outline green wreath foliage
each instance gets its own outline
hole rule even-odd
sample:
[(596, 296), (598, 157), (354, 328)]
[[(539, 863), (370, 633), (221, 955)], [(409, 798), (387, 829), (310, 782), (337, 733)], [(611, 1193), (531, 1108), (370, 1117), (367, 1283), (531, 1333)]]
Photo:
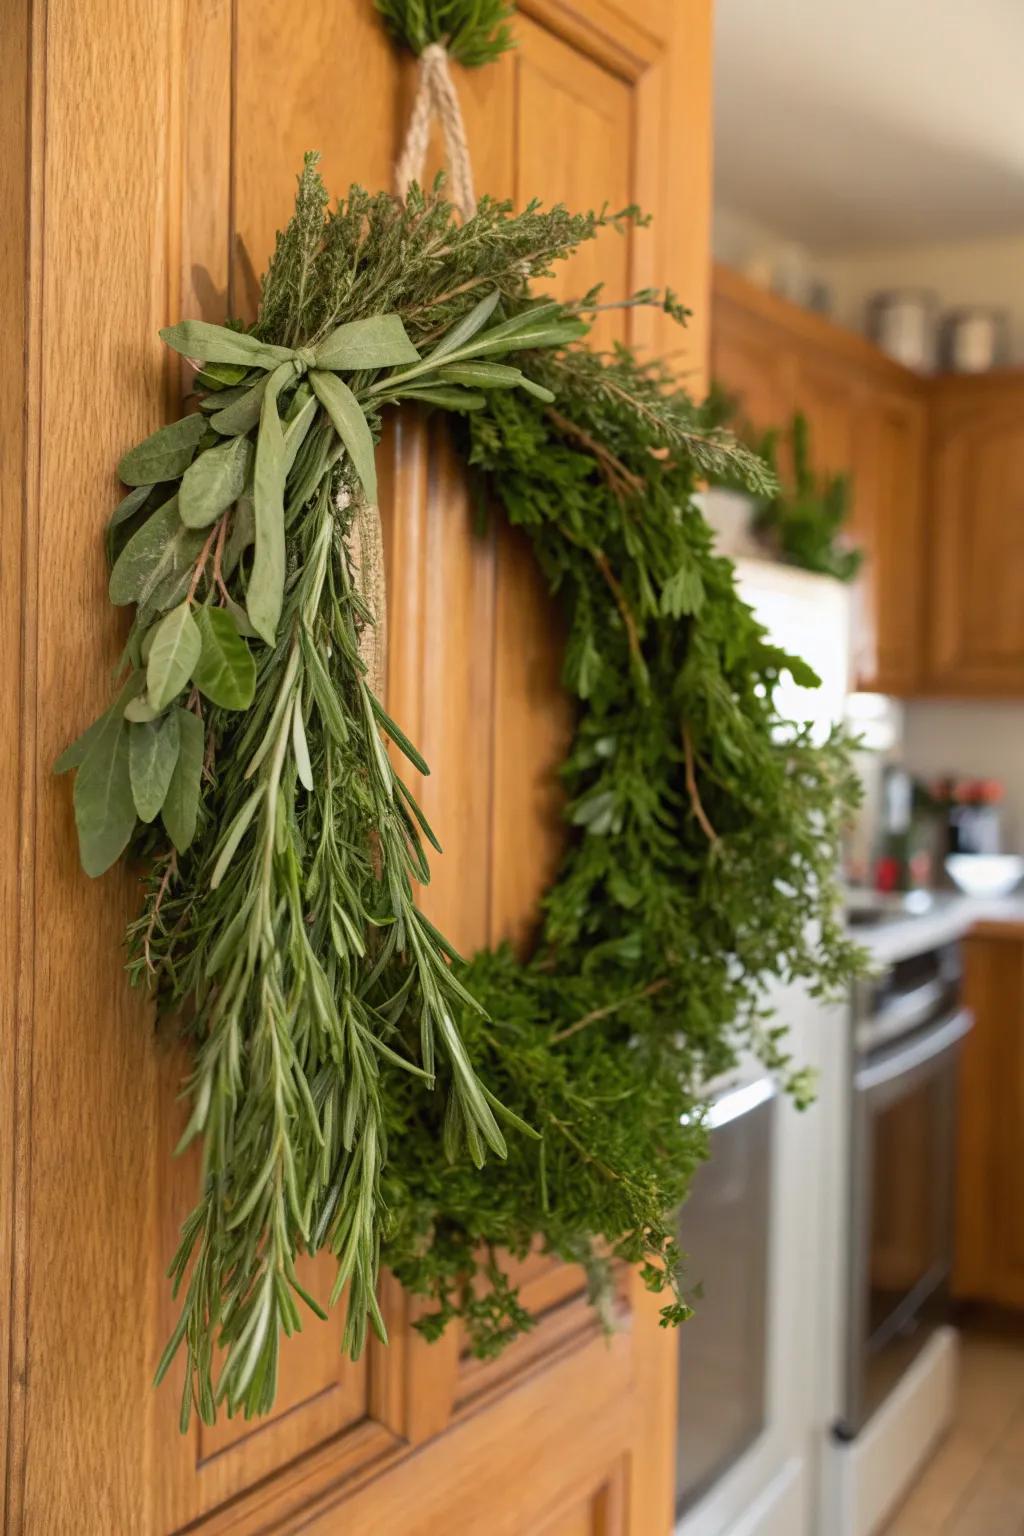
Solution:
[[(158, 1375), (183, 1344), (189, 1358), (181, 1414), (264, 1413), (273, 1403), (281, 1338), (300, 1326), (299, 1302), (324, 1315), (296, 1277), (296, 1256), (329, 1247), (339, 1261), (333, 1302), (347, 1289), (345, 1347), (358, 1356), (369, 1326), (385, 1336), (375, 1293), (380, 1263), (434, 1303), (420, 1325), (431, 1336), (460, 1318), (477, 1353), (492, 1353), (530, 1324), (502, 1257), (535, 1244), (586, 1267), (595, 1304), (606, 1304), (614, 1261), (639, 1262), (670, 1323), (686, 1315), (674, 1214), (705, 1148), (702, 1086), (749, 1048), (787, 1075), (781, 1027), (764, 1004), (770, 980), (802, 978), (817, 992), (844, 988), (858, 961), (836, 920), (832, 875), (840, 823), (857, 795), (846, 744), (778, 719), (772, 693), (782, 671), (811, 683), (809, 668), (772, 646), (741, 599), (692, 496), (699, 481), (729, 473), (766, 493), (764, 465), (714, 425), (662, 367), (583, 345), (597, 293), (570, 304), (534, 298), (533, 289), (580, 243), (629, 217), (483, 202), (461, 227), (438, 186), (402, 201), (354, 188), (332, 211), (312, 156), (306, 160), (292, 221), (278, 239), (253, 331), (185, 322), (163, 336), (196, 363), (196, 410), (131, 450), (118, 471), (130, 488), (108, 527), (112, 601), (136, 607), (114, 703), (56, 765), (77, 768), (75, 803), (84, 867), (96, 876), (126, 852), (145, 867), (143, 911), (129, 932), (130, 970), (193, 1041), (188, 1141), (202, 1139), (202, 1186), (169, 1272), (182, 1309)], [(422, 772), (427, 765), (371, 689), (360, 646), (372, 621), (352, 555), (354, 528), (376, 494), (373, 449), (384, 413), (403, 401), (448, 413), (487, 514), (498, 508), (526, 533), (569, 626), (563, 678), (578, 707), (564, 778), (568, 844), (525, 960), (505, 946), (463, 962), (415, 905), (436, 838), (383, 747), (385, 737)], [(636, 296), (684, 318), (674, 297)]]

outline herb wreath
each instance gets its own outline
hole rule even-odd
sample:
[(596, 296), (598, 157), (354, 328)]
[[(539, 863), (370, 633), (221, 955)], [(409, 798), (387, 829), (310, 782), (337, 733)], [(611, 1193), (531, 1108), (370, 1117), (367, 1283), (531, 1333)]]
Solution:
[[(776, 716), (771, 693), (782, 669), (812, 683), (811, 670), (771, 645), (740, 598), (691, 495), (699, 479), (739, 473), (756, 493), (769, 490), (761, 462), (712, 425), (659, 365), (581, 345), (597, 293), (571, 304), (533, 299), (529, 286), (580, 243), (625, 218), (484, 201), (461, 225), (439, 187), (400, 199), (355, 188), (331, 211), (312, 155), (302, 173), (294, 217), (278, 240), (252, 331), (187, 321), (161, 333), (173, 349), (196, 360), (197, 410), (133, 448), (118, 467), (129, 492), (109, 520), (110, 599), (135, 608), (116, 700), (56, 764), (77, 770), (74, 799), (83, 867), (98, 876), (126, 851), (146, 864), (144, 911), (129, 930), (131, 976), (184, 1021), (195, 1048), (187, 1142), (202, 1137), (202, 1189), (169, 1272), (183, 1305), (157, 1378), (184, 1342), (189, 1360), (181, 1415), (268, 1411), (274, 1399), (281, 1336), (301, 1326), (297, 1298), (324, 1315), (296, 1278), (295, 1256), (328, 1246), (339, 1261), (332, 1302), (348, 1287), (344, 1346), (357, 1357), (369, 1326), (385, 1337), (374, 1291), (381, 1262), (437, 1306), (419, 1324), (431, 1336), (459, 1317), (477, 1353), (492, 1353), (531, 1323), (502, 1264), (534, 1242), (587, 1268), (594, 1302), (606, 1301), (614, 1259), (641, 1263), (648, 1286), (669, 1292), (664, 1321), (685, 1317), (673, 1214), (704, 1151), (700, 1086), (751, 1046), (777, 1070), (788, 1064), (763, 998), (770, 977), (805, 978), (819, 992), (843, 987), (858, 962), (835, 917), (832, 875), (839, 827), (857, 793), (842, 737), (820, 745)], [(435, 838), (384, 748), (382, 735), (423, 773), (427, 766), (373, 692), (364, 655), (375, 617), (360, 588), (359, 534), (375, 503), (374, 445), (385, 409), (408, 402), (444, 410), (486, 497), (526, 532), (569, 621), (564, 680), (579, 709), (564, 777), (571, 837), (529, 959), (503, 947), (463, 963), (414, 903)], [(647, 292), (635, 298), (684, 317), (674, 298)]]

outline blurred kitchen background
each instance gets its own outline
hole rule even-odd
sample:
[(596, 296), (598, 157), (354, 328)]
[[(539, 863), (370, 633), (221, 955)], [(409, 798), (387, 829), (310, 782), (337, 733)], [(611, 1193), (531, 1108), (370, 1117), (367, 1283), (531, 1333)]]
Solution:
[(818, 1101), (799, 1115), (754, 1064), (719, 1085), (712, 1111), (712, 1157), (682, 1215), (681, 1238), (703, 1287), (702, 1324), (680, 1343), (679, 1530), (690, 1536), (1009, 1536), (1024, 1533), (1024, 709), (1024, 7), (1012, 0), (894, 0), (850, 6), (839, 0), (718, 0), (716, 31), (712, 374), (720, 417), (775, 461), (783, 490), (767, 505), (718, 487), (706, 499), (721, 547), (737, 558), (744, 592), (775, 637), (811, 661), (825, 682), (817, 697), (783, 682), (785, 706), (823, 731), (841, 721), (860, 736), (864, 805), (843, 849), (847, 921), (871, 951), (873, 972), (846, 1005), (828, 1010), (793, 985), (771, 999), (792, 1030), (794, 1055), (818, 1070)]

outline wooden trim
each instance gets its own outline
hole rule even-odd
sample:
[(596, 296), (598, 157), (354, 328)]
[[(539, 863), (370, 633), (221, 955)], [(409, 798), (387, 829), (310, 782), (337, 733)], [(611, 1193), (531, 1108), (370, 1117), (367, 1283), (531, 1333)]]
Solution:
[(896, 362), (867, 339), (824, 316), (817, 314), (754, 284), (726, 264), (714, 263), (712, 271), (712, 293), (717, 315), (718, 305), (731, 306), (783, 331), (789, 341), (795, 341), (824, 354), (833, 361), (874, 373), (879, 379), (906, 392), (925, 393), (929, 380)]
[(671, 26), (669, 8), (652, 0), (637, 0), (632, 17), (626, 16), (614, 0), (520, 0), (518, 9), (579, 51), (629, 82), (634, 82), (659, 60)]
[(43, 50), (45, 7), (26, 0), (3, 0), (0, 28), (7, 58), (6, 87), (0, 100), (3, 154), (0, 164), (0, 202), (5, 238), (0, 244), (0, 299), (4, 316), (0, 362), (0, 409), (4, 422), (0, 506), (6, 552), (0, 564), (0, 642), (7, 660), (0, 697), (0, 723), (9, 748), (0, 764), (0, 831), (7, 854), (0, 862), (0, 908), (7, 916), (0, 939), (0, 1390), (0, 1525), (13, 1536), (23, 1528), (25, 1462), (31, 1049), (34, 972), (35, 669), (36, 649), (34, 600), (37, 578), (37, 520), (41, 403), (41, 310), (39, 284), (43, 216), (42, 177), (32, 173), (44, 145), (45, 78)]

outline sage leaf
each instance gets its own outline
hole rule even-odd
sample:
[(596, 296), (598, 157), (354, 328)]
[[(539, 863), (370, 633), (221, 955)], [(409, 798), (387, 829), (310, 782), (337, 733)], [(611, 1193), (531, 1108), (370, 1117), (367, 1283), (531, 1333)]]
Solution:
[(130, 779), (128, 727), (119, 711), (110, 711), (92, 741), (77, 774), (74, 792), (74, 806), (82, 867), (94, 879), (111, 867), (127, 846), (137, 820)]
[(177, 708), (172, 712), (177, 721), (179, 734), (179, 752), (161, 809), (161, 818), (175, 848), (181, 854), (189, 847), (195, 834), (199, 802), (204, 751), (204, 731), (202, 722), (197, 715), (187, 710)]
[(133, 535), (119, 556), (110, 575), (109, 594), (112, 602), (119, 606), (134, 602), (144, 603), (160, 584), (170, 579), (172, 583), (185, 574), (193, 564), (203, 544), (203, 534), (186, 528), (180, 520), (176, 496), (158, 508)]
[(215, 704), (227, 709), (238, 710), (249, 708), (255, 692), (255, 660), (240, 634), (234, 617), (223, 608), (202, 608), (198, 616), (198, 630), (201, 640), (200, 654), (192, 669), (192, 677), (200, 691)]
[(483, 394), (454, 386), (446, 387), (442, 385), (430, 386), (422, 386), (417, 384), (401, 390), (401, 398), (435, 405), (448, 410), (459, 411), (469, 411), (481, 409), (486, 405), (486, 398)]
[(163, 806), (178, 758), (180, 746), (180, 729), (177, 710), (156, 721), (148, 723), (133, 723), (128, 727), (130, 779), (135, 807), (141, 820), (146, 823), (152, 822)]
[(224, 406), (209, 417), (210, 425), (223, 436), (241, 435), (251, 430), (259, 421), (264, 394), (271, 374), (264, 374), (256, 383), (240, 397)]
[(488, 362), (468, 361), (460, 363), (448, 364), (439, 369), (437, 377), (441, 380), (477, 388), (514, 388), (522, 383), (524, 377), (520, 369), (506, 365)]
[(242, 496), (237, 503), (230, 520), (230, 531), (227, 538), (222, 559), (222, 570), (225, 578), (230, 578), (237, 566), (242, 553), (255, 539), (255, 527), (253, 503), (251, 496)]
[(363, 410), (352, 391), (335, 374), (312, 370), (309, 376), (311, 385), (327, 412), (350, 457), (368, 503), (377, 504), (377, 487), (373, 440)]
[(200, 413), (195, 413), (160, 429), (124, 455), (118, 466), (118, 475), (124, 484), (140, 488), (162, 481), (175, 479), (182, 475), (192, 460), (196, 447), (206, 428), (206, 421)]
[(144, 686), (145, 677), (143, 672), (134, 672), (127, 680), (110, 708), (90, 724), (85, 731), (60, 754), (53, 765), (54, 775), (60, 775), (81, 765), (109, 717), (123, 715)]
[(519, 387), (535, 398), (547, 404), (552, 403), (556, 397), (553, 391), (523, 375)]
[(290, 362), (294, 355), (290, 349), (263, 343), (247, 333), (236, 331), (204, 321), (188, 320), (160, 330), (161, 339), (175, 351), (187, 357), (200, 360), (205, 363), (225, 363), (273, 370), (284, 362)]
[(500, 291), (496, 289), (487, 295), (442, 338), (428, 358), (432, 363), (436, 363), (456, 350), (480, 331), (492, 314), (500, 299)]
[(147, 693), (149, 701), (157, 711), (163, 710), (185, 686), (200, 655), (202, 645), (200, 631), (191, 613), (190, 604), (187, 599), (165, 616), (157, 626), (148, 652), (147, 669)]
[(254, 494), (255, 553), (247, 591), (247, 607), (252, 625), (268, 645), (273, 645), (282, 606), (285, 575), (284, 489), (287, 475), (284, 439), (277, 407), (277, 395), (292, 373), (291, 364), (278, 369), (271, 375), (263, 397), (255, 463)]
[(360, 371), (420, 361), (420, 355), (409, 339), (400, 316), (393, 312), (342, 324), (316, 348), (316, 367), (325, 370)]
[(249, 370), (246, 364), (209, 363), (197, 376), (197, 384), (218, 393), (241, 384)]
[(144, 692), (137, 697), (130, 701), (124, 712), (124, 718), (130, 722), (141, 723), (153, 721), (161, 714), (161, 710), (154, 707)]
[(319, 407), (319, 402), (316, 397), (311, 395), (302, 405), (300, 409), (288, 423), (284, 431), (286, 476), (291, 469)]
[(178, 494), (179, 514), (186, 527), (201, 528), (210, 526), (235, 502), (245, 489), (252, 465), (253, 447), (247, 436), (236, 436), (203, 451), (185, 471)]

